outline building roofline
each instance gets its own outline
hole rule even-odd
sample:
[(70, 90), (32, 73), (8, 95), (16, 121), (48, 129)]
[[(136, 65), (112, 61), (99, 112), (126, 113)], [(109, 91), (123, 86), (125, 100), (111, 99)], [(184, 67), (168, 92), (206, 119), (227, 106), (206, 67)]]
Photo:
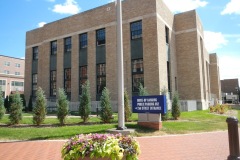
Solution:
[(0, 54), (0, 56), (5, 57), (17, 59), (21, 60), (25, 60), (25, 59), (14, 57), (3, 55)]

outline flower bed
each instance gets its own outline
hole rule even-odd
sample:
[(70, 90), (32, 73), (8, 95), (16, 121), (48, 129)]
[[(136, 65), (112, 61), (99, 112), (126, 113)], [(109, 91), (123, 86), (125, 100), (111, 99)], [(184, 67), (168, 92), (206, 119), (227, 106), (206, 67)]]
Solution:
[(69, 160), (92, 159), (97, 159), (104, 158), (114, 160), (119, 160), (123, 159), (130, 160), (137, 160), (140, 152), (140, 148), (139, 144), (133, 137), (129, 136), (124, 136), (120, 134), (115, 135), (111, 134), (89, 134), (85, 135), (81, 134), (73, 137), (68, 141), (65, 143), (62, 149), (62, 158), (64, 158), (64, 160)]

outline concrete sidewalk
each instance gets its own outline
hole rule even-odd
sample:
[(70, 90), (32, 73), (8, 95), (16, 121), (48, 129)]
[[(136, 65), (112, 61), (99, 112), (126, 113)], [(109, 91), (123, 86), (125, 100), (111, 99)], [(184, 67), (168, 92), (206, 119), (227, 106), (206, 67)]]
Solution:
[[(141, 149), (141, 153), (138, 160), (226, 160), (229, 154), (228, 141), (228, 135), (227, 131), (221, 131), (219, 132), (202, 133), (183, 135), (175, 135), (152, 137), (141, 137), (135, 138), (139, 141)], [(63, 145), (66, 140), (56, 140), (51, 141), (30, 141), (8, 142), (0, 142), (0, 160), (61, 160), (61, 149)]]

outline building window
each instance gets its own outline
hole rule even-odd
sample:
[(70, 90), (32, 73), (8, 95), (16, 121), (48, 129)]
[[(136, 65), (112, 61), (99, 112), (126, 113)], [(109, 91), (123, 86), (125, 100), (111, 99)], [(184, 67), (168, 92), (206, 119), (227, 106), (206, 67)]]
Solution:
[(20, 68), (20, 64), (16, 63), (15, 62), (15, 67)]
[(4, 70), (4, 74), (9, 74), (11, 73), (7, 70)]
[(96, 31), (96, 34), (97, 46), (102, 45), (106, 44), (105, 43), (105, 29), (100, 29)]
[(144, 72), (143, 67), (143, 59), (135, 59), (137, 60), (132, 60), (132, 92), (137, 92), (139, 91), (138, 87), (139, 89), (140, 82), (144, 87), (144, 77), (143, 70)]
[(67, 69), (65, 69), (64, 72), (64, 88), (67, 95), (70, 100), (71, 92), (71, 69), (69, 68)]
[(37, 74), (32, 74), (32, 95), (35, 96), (36, 96), (37, 86)]
[(23, 87), (24, 86), (24, 82), (12, 81), (11, 84), (11, 86)]
[(86, 48), (88, 44), (87, 37), (88, 39), (87, 34), (88, 33), (83, 33), (85, 34), (80, 34), (79, 39), (80, 44), (78, 45), (80, 45), (80, 49), (85, 48)]
[(169, 29), (166, 25), (165, 27), (165, 34), (166, 44), (169, 44)]
[(142, 36), (142, 21), (136, 21), (138, 22), (133, 22), (130, 24), (131, 28), (131, 39), (135, 39), (143, 37)]
[(0, 84), (1, 86), (5, 86), (6, 84), (6, 80), (0, 80)]
[(15, 75), (20, 75), (20, 72), (15, 72)]
[(55, 71), (50, 71), (50, 96), (56, 96), (56, 91), (57, 93), (56, 86), (56, 71), (54, 70)]
[(4, 65), (6, 66), (10, 66), (10, 62), (5, 61)]
[(64, 52), (66, 53), (70, 53), (71, 51), (72, 46), (71, 41), (71, 37), (67, 37), (69, 38), (65, 38), (64, 41)]
[(56, 55), (57, 53), (57, 41), (52, 41), (51, 44), (51, 55)]
[(81, 66), (79, 69), (79, 79), (80, 83), (78, 84), (80, 84), (79, 89), (79, 93), (81, 96), (82, 92), (82, 86), (87, 80), (87, 66)]
[(103, 89), (104, 89), (105, 86), (106, 88), (106, 64), (97, 64), (97, 94), (101, 94)]
[(38, 47), (33, 47), (33, 60), (38, 60)]

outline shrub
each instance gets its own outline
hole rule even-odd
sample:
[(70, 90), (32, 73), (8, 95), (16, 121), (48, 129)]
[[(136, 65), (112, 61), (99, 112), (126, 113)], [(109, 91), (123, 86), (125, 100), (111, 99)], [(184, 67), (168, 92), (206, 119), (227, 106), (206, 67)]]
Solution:
[(80, 97), (79, 113), (79, 114), (83, 120), (84, 123), (88, 121), (90, 113), (91, 103), (90, 91), (89, 82), (87, 81), (86, 83), (82, 85), (82, 93)]
[(69, 100), (68, 102), (67, 97), (63, 88), (59, 88), (58, 93), (58, 97), (56, 105), (57, 107), (57, 117), (61, 125), (64, 125), (65, 124), (65, 120), (68, 114), (69, 108)]
[(127, 92), (125, 89), (124, 96), (124, 110), (125, 122), (128, 122), (131, 117), (132, 114), (131, 107), (129, 104), (129, 97)]
[(4, 100), (2, 93), (2, 89), (0, 86), (0, 120), (1, 120), (5, 113)]
[(145, 96), (149, 95), (146, 89), (146, 87), (145, 89), (141, 83), (139, 83), (139, 89), (138, 87), (139, 91), (139, 96)]
[(230, 108), (229, 106), (225, 105), (221, 104), (223, 105), (217, 104), (214, 106), (210, 106), (209, 109), (210, 113), (212, 113), (223, 114), (227, 112)]
[(9, 113), (10, 109), (9, 99), (9, 95), (8, 97), (7, 95), (4, 101), (4, 105), (7, 112)]
[(36, 100), (33, 110), (33, 123), (37, 125), (39, 125), (43, 123), (45, 119), (46, 111), (46, 101), (45, 97), (44, 92), (41, 87), (39, 87), (36, 93)]
[(173, 96), (172, 107), (172, 117), (176, 120), (179, 118), (181, 113), (180, 112), (179, 98), (177, 93), (175, 92)]
[(10, 114), (9, 113), (10, 124), (19, 124), (19, 123), (22, 119), (22, 111), (23, 107), (22, 100), (19, 93), (17, 91), (16, 93), (11, 95), (10, 98), (11, 99)]
[(109, 94), (110, 94), (108, 89), (105, 87), (102, 92), (102, 96), (100, 98), (100, 104), (101, 108), (100, 113), (101, 120), (105, 123), (110, 123), (110, 122), (112, 118), (112, 110), (110, 98)]
[(105, 158), (115, 160), (121, 160), (124, 156), (128, 160), (137, 160), (140, 153), (140, 148), (139, 144), (133, 137), (129, 136), (123, 136), (120, 134), (115, 135), (109, 134), (90, 134), (86, 135), (80, 134), (82, 135), (77, 135), (73, 137), (67, 142), (64, 145), (61, 152), (62, 154), (62, 158), (64, 158), (64, 160), (72, 160), (83, 159), (86, 157), (90, 157), (90, 159), (95, 158), (93, 159)]

